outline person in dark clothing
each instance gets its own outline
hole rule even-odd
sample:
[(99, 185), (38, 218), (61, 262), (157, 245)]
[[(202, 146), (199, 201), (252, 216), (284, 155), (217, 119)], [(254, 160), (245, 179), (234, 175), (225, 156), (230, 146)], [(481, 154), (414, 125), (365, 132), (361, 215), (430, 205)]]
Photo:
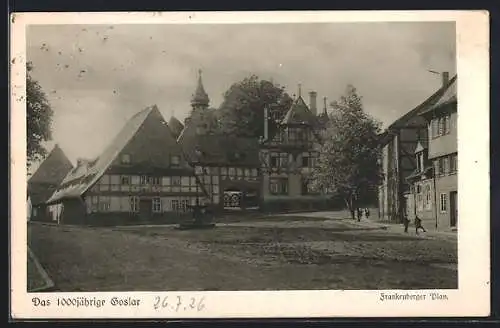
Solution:
[(367, 208), (365, 208), (365, 216), (368, 221), (370, 214), (370, 212), (368, 208)]
[(422, 226), (422, 222), (420, 218), (417, 215), (415, 218), (415, 226), (417, 236), (420, 228), (424, 232), (426, 232), (425, 228)]
[(405, 227), (404, 232), (407, 233), (408, 233), (408, 230), (410, 222), (406, 213), (403, 213), (403, 219), (404, 229)]
[(360, 222), (362, 215), (362, 210), (359, 208), (357, 208), (357, 218), (358, 222)]

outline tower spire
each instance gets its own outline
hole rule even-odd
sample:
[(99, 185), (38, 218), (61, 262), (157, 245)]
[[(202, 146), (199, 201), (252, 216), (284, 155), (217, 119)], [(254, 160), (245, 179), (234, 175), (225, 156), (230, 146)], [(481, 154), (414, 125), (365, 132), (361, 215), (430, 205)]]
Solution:
[(300, 82), (298, 85), (298, 97), (301, 97), (301, 88), (302, 86)]
[(205, 91), (202, 80), (202, 71), (200, 68), (198, 71), (198, 78), (197, 87), (194, 94), (193, 95), (191, 100), (191, 104), (193, 108), (193, 110), (199, 109), (203, 109), (208, 108), (209, 104), (209, 98), (206, 92)]
[(324, 103), (323, 113), (326, 115), (327, 115), (327, 97), (325, 97), (327, 96), (323, 97)]

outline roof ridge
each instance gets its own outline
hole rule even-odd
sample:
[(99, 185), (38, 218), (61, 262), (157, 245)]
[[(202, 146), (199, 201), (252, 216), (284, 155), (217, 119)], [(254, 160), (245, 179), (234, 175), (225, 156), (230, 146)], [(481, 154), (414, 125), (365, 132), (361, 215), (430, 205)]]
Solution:
[[(156, 109), (159, 113), (157, 106), (153, 105), (146, 108), (140, 111), (130, 118), (105, 149), (97, 159), (96, 163), (85, 172), (79, 175), (73, 176), (69, 172), (62, 182), (62, 184), (81, 179), (85, 180), (90, 177), (91, 177), (88, 181), (80, 183), (79, 185), (75, 187), (77, 194), (80, 195), (87, 191), (89, 187), (93, 185), (104, 173), (109, 166), (128, 143), (133, 138), (148, 116)], [(47, 202), (53, 202), (65, 196), (63, 191), (59, 192), (56, 190)]]

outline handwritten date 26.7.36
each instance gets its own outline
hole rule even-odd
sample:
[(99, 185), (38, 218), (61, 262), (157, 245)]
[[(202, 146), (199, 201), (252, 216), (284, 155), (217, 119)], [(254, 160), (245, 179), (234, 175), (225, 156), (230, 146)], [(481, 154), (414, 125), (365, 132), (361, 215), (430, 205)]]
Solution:
[(165, 296), (161, 297), (159, 296), (155, 296), (153, 305), (155, 310), (165, 310), (175, 312), (194, 311), (199, 312), (205, 310), (204, 297), (186, 297), (178, 296), (174, 297), (170, 296)]

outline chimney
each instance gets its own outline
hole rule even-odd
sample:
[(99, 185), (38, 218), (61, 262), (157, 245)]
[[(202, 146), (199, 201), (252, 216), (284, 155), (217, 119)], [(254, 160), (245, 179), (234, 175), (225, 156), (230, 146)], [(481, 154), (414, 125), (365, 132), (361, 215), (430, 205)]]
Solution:
[(268, 123), (269, 117), (269, 112), (267, 106), (265, 106), (264, 109), (264, 141), (267, 141), (268, 137), (268, 127), (269, 121)]
[(449, 72), (442, 72), (442, 87), (446, 86), (448, 84), (449, 80)]
[(82, 158), (78, 158), (77, 161), (77, 167), (87, 167), (89, 163), (89, 160)]
[(309, 91), (310, 102), (309, 106), (311, 111), (314, 115), (317, 115), (317, 92), (313, 91), (311, 91), (310, 93)]
[(326, 116), (327, 114), (327, 97), (323, 97), (324, 105), (323, 111)]

